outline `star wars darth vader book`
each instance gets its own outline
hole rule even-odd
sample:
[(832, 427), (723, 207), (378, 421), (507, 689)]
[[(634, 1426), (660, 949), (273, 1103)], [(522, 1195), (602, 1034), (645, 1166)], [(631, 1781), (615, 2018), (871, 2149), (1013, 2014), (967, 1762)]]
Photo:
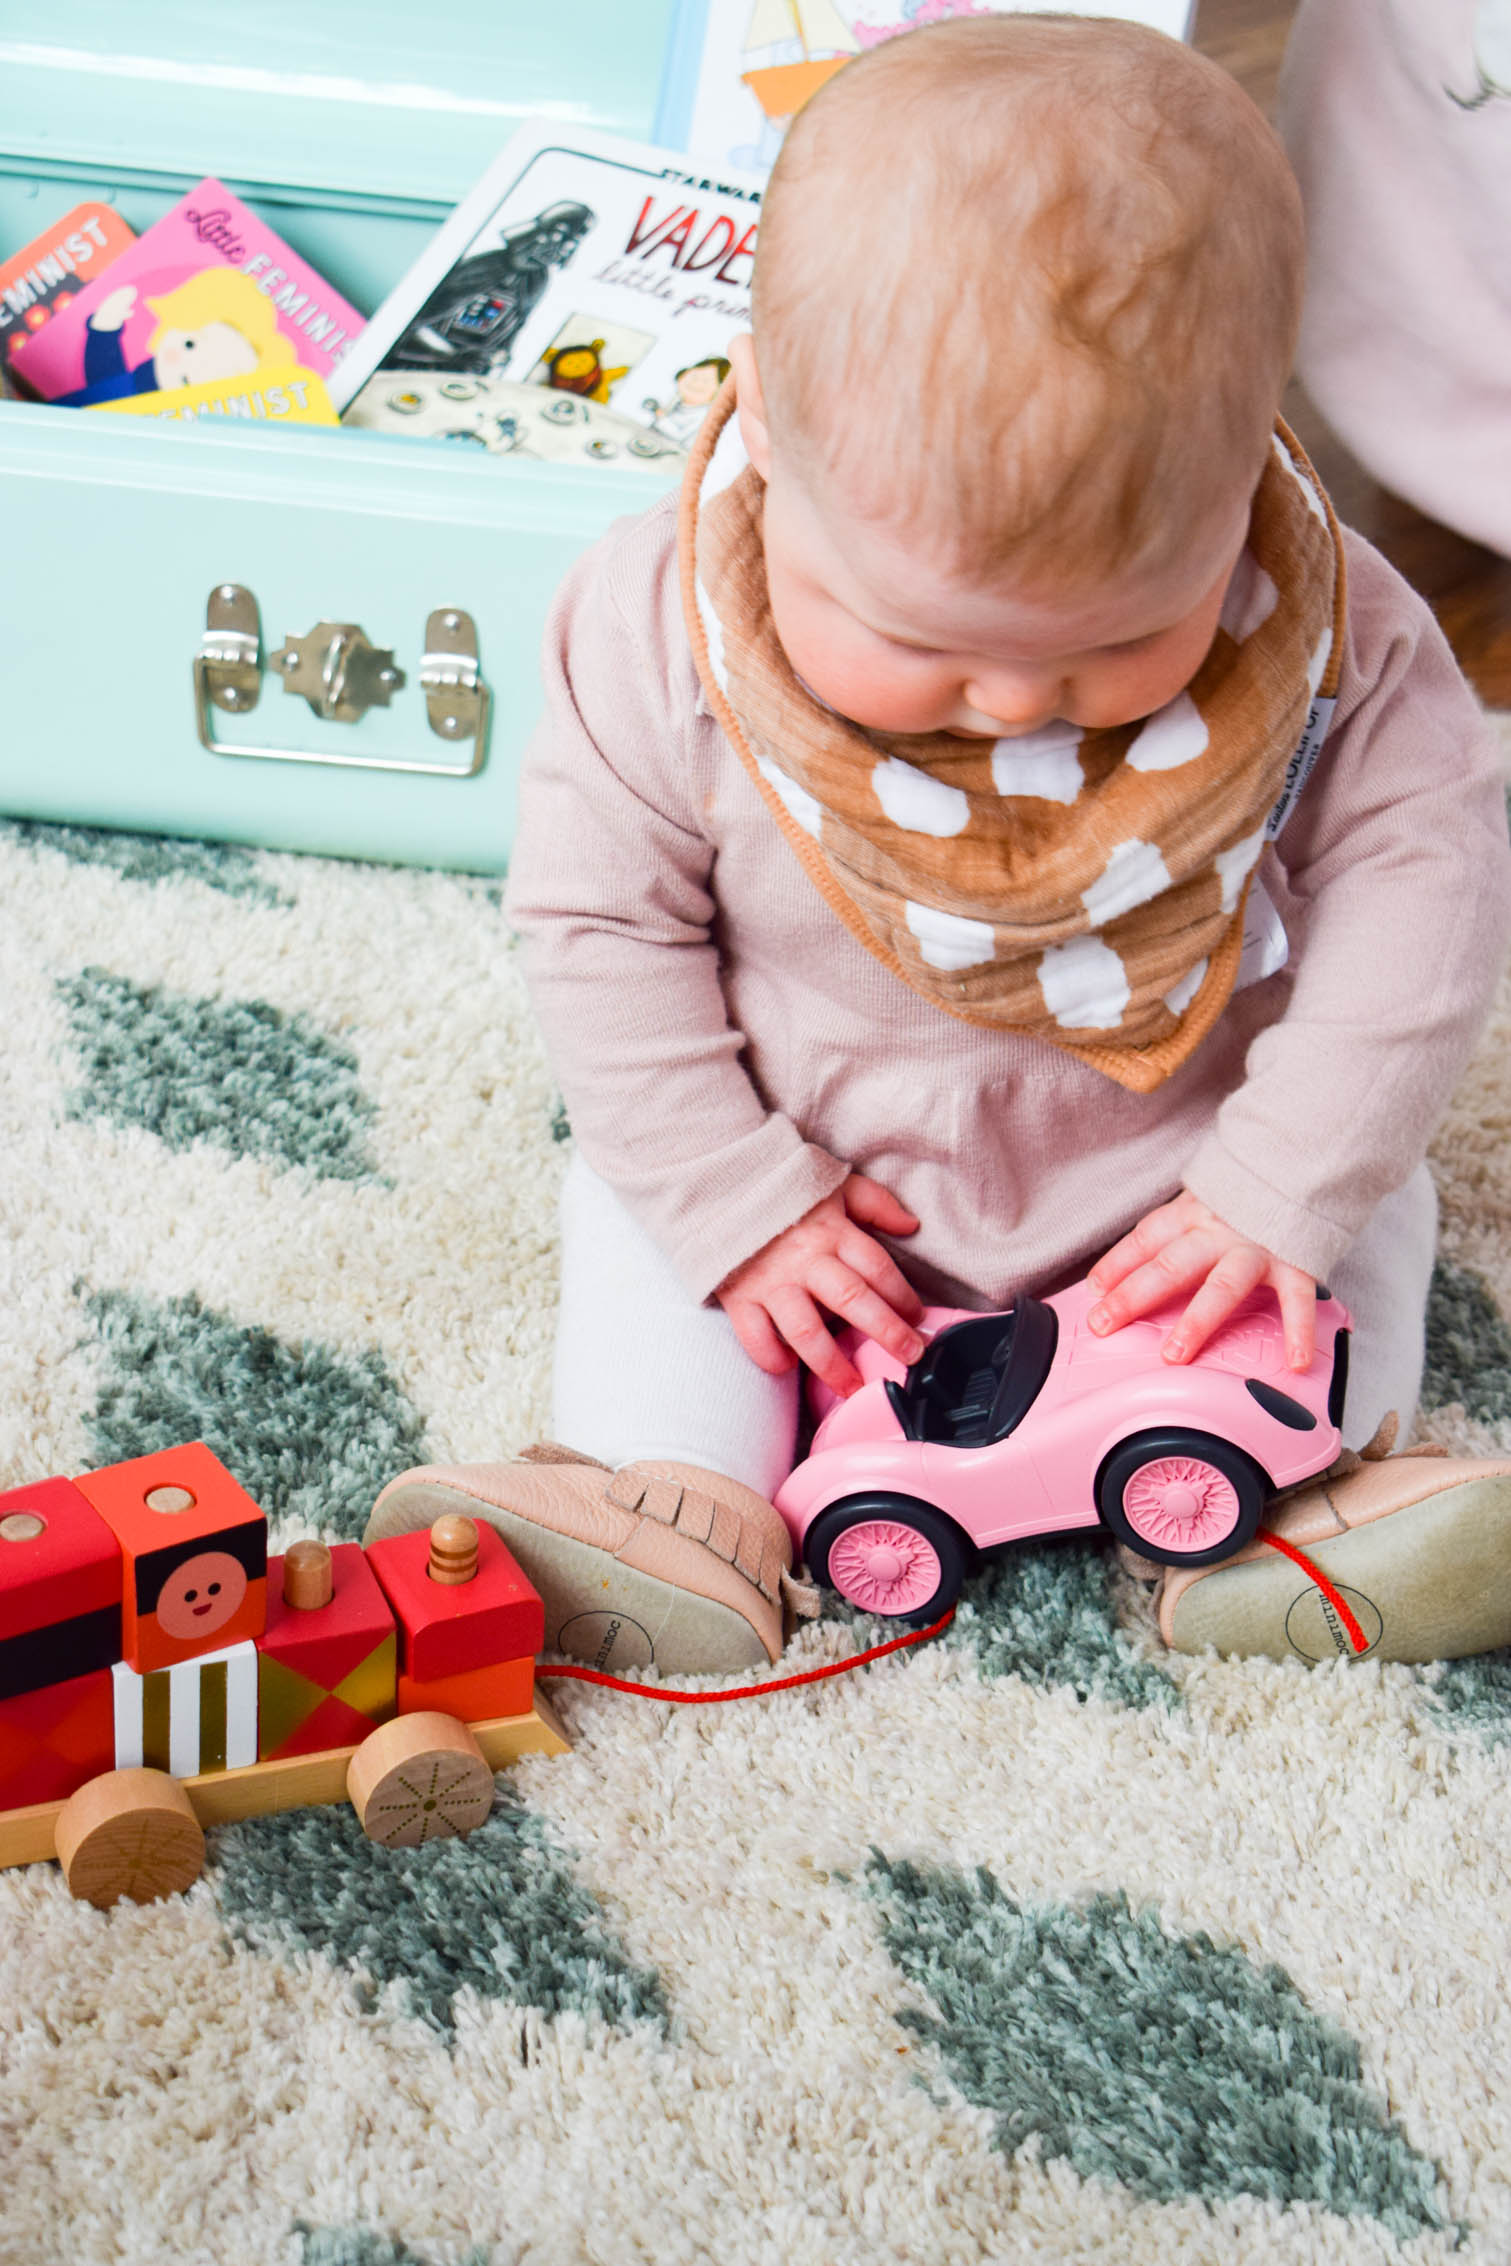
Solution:
[(735, 171), (710, 178), (678, 153), (536, 119), (523, 126), (382, 305), (341, 366), (330, 390), (345, 423), (479, 444), (491, 452), (552, 459), (620, 457), (677, 468), (727, 368), (727, 341), (749, 322), (749, 292), (759, 215), (760, 183)]

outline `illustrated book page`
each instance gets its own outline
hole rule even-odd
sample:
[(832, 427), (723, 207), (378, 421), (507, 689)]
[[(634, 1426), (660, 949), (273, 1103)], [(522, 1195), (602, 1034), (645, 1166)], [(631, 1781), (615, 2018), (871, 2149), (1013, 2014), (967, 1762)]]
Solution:
[[(1037, 0), (677, 0), (669, 34), (655, 129), (658, 140), (712, 163), (764, 174), (774, 161), (788, 122), (813, 92), (854, 56), (902, 33), (943, 19), (1035, 10)], [(1138, 20), (1179, 39), (1190, 35), (1195, 0), (1085, 0), (1070, 13)]]
[(345, 422), (477, 442), (496, 451), (559, 458), (576, 454), (681, 460), (725, 371), (728, 340), (749, 322), (749, 290), (759, 217), (759, 183), (726, 169), (709, 178), (663, 148), (533, 120), (522, 127), (374, 317), (330, 387)]
[(90, 407), (135, 395), (238, 378), (276, 384), (304, 375), (328, 382), (342, 352), (363, 327), (361, 315), (220, 182), (208, 177), (111, 261), (109, 267), (12, 353), (14, 369), (26, 387), (60, 406)]

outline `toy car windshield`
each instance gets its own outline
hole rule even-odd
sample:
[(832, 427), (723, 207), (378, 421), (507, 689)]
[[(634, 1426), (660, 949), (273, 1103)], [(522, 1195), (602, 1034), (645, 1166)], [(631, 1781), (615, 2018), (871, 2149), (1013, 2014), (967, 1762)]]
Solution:
[(889, 1380), (886, 1391), (906, 1438), (961, 1447), (981, 1447), (1004, 1439), (1018, 1426), (1047, 1380), (1056, 1347), (1059, 1325), (1053, 1309), (1032, 1297), (1022, 1297), (1009, 1311), (953, 1324), (934, 1339), (900, 1384)]

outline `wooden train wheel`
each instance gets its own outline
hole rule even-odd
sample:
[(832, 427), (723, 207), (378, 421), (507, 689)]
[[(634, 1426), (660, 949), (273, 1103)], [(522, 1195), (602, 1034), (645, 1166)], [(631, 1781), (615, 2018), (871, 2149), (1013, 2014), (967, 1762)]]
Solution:
[(348, 1768), (347, 1785), (352, 1804), (368, 1838), (386, 1847), (414, 1847), (439, 1838), (466, 1836), (487, 1818), (495, 1795), (493, 1772), (471, 1731), (452, 1717), (436, 1712), (418, 1712), (395, 1717), (374, 1731), (357, 1750)]
[(104, 1909), (122, 1898), (138, 1902), (151, 1901), (189, 1887), (203, 1869), (205, 1846), (202, 1830), (181, 1784), (163, 1772), (145, 1768), (129, 1768), (103, 1774), (84, 1785), (63, 1805), (54, 1830), (56, 1852), (72, 1895)]

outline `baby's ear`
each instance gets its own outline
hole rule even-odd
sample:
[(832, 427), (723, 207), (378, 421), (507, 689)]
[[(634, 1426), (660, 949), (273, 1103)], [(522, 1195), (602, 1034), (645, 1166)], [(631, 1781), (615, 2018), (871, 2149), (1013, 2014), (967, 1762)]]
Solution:
[(729, 340), (728, 353), (735, 379), (737, 411), (741, 434), (751, 463), (762, 480), (770, 479), (771, 445), (752, 334), (742, 333)]

